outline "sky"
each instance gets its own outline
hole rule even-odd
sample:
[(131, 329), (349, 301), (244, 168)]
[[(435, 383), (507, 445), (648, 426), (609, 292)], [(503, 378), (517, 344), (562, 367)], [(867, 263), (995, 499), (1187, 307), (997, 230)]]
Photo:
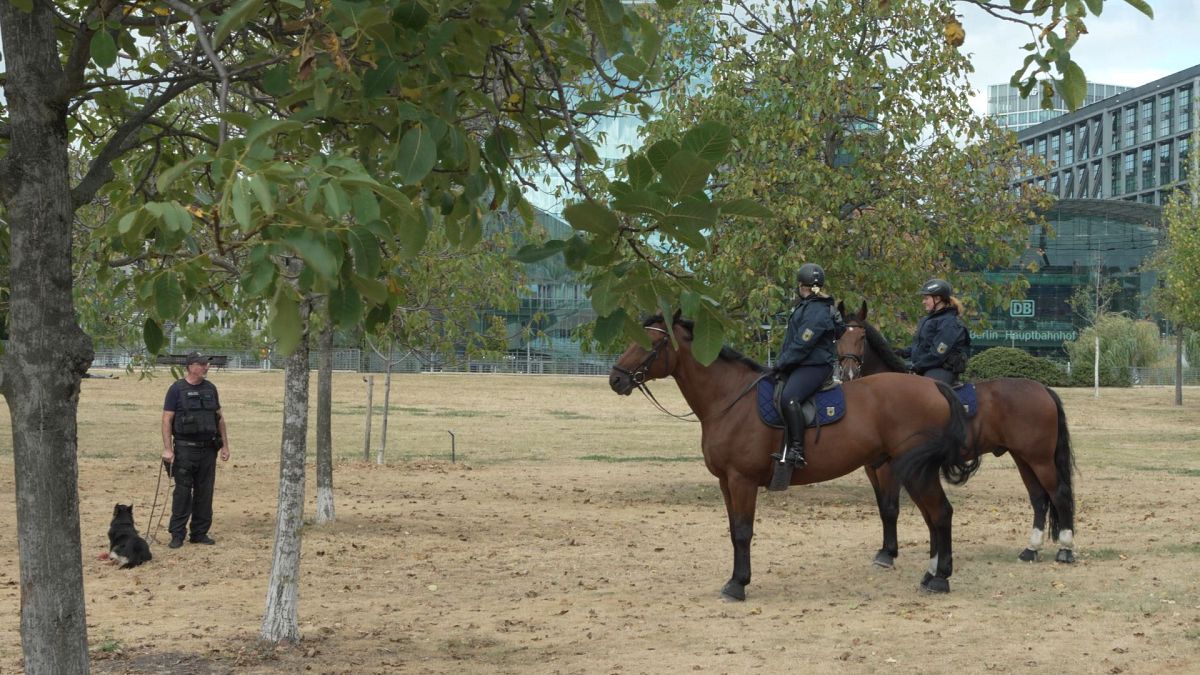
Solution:
[[(1072, 50), (1073, 59), (1082, 67), (1089, 82), (1135, 87), (1200, 63), (1200, 0), (1149, 0), (1156, 18), (1150, 19), (1122, 0), (1106, 0), (1101, 16), (1086, 19), (1088, 34), (1083, 36)], [(972, 107), (980, 114), (986, 114), (986, 87), (991, 84), (1007, 83), (1026, 55), (1021, 46), (1033, 40), (1028, 28), (990, 16), (967, 2), (955, 5), (961, 14), (967, 40), (962, 48), (970, 57), (976, 71), (970, 78), (972, 88)]]

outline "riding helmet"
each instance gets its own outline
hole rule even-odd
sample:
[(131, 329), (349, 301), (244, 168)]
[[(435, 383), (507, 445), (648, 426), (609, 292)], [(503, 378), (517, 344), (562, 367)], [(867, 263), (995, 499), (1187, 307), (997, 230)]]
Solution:
[(951, 286), (947, 281), (937, 278), (933, 278), (924, 283), (919, 293), (924, 296), (938, 296), (946, 298), (951, 298), (953, 291)]
[(805, 263), (799, 269), (797, 276), (798, 283), (805, 286), (825, 286), (825, 273), (822, 267), (814, 263)]

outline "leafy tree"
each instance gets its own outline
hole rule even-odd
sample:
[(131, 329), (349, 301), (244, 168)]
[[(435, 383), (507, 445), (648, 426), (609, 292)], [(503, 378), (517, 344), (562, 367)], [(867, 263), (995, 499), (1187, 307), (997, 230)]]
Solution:
[[(1156, 304), (1165, 317), (1171, 321), (1176, 331), (1176, 376), (1175, 405), (1182, 405), (1182, 377), (1183, 357), (1186, 333), (1200, 331), (1200, 258), (1200, 167), (1197, 162), (1196, 143), (1200, 141), (1200, 132), (1194, 132), (1191, 137), (1191, 163), (1184, 188), (1175, 190), (1164, 209), (1163, 216), (1166, 232), (1166, 239), (1152, 265), (1159, 271), (1160, 285), (1155, 292)], [(1194, 350), (1190, 353), (1195, 359), (1198, 354)]]
[[(718, 291), (722, 307), (742, 321), (744, 339), (757, 339), (758, 326), (792, 300), (795, 271), (804, 260), (824, 265), (833, 294), (859, 293), (879, 309), (881, 329), (893, 332), (899, 316), (917, 309), (915, 290), (929, 276), (951, 277), (958, 292), (996, 303), (1011, 295), (1015, 288), (988, 285), (978, 270), (1009, 264), (1019, 252), (1013, 247), (1045, 199), (1040, 193), (1014, 193), (1007, 188), (1012, 175), (1025, 161), (1012, 139), (972, 113), (966, 97), (967, 59), (943, 40), (940, 20), (949, 5), (935, 3), (821, 2), (803, 5), (737, 0), (717, 13), (688, 14), (679, 19), (687, 26), (667, 48), (696, 60), (710, 80), (672, 89), (664, 98), (668, 114), (652, 127), (652, 139), (699, 118), (717, 121), (737, 131), (737, 143), (729, 162), (722, 166), (717, 194), (723, 199), (744, 199), (768, 206), (774, 216), (763, 225), (722, 219), (706, 234), (710, 247), (675, 247), (681, 266), (695, 270)], [(632, 161), (625, 169), (631, 176), (638, 168)]]

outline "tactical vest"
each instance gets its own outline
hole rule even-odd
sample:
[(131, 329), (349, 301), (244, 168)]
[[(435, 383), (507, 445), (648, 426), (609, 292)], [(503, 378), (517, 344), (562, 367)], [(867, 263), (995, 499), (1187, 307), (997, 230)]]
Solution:
[(201, 389), (187, 389), (181, 392), (182, 400), (182, 410), (176, 412), (173, 422), (173, 431), (175, 436), (191, 440), (210, 440), (218, 435), (217, 412), (218, 406), (215, 391), (209, 387)]

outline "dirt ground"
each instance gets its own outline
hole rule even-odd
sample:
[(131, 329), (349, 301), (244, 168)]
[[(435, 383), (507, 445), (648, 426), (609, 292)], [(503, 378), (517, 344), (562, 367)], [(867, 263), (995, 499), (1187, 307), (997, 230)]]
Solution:
[[(699, 455), (699, 426), (670, 419), (638, 396), (618, 398), (602, 378), (406, 375), (394, 379), (385, 466), (363, 462), (365, 387), (359, 374), (337, 374), (335, 381), (336, 524), (305, 528), (300, 602), (303, 642), (278, 649), (257, 642), (274, 536), (282, 374), (213, 372), (229, 422), (234, 459), (219, 467), (213, 536), (219, 544), (168, 550), (166, 532), (148, 522), (155, 492), (161, 401), (170, 377), (84, 380), (80, 417), (80, 486), (84, 570), (94, 673), (746, 673), (973, 672), (1200, 673), (1200, 389), (1188, 389), (1184, 408), (1173, 407), (1170, 389), (1104, 390), (1097, 401), (1088, 390), (1062, 390), (1078, 456), (1076, 565), (1016, 560), (1027, 539), (1031, 512), (1012, 460), (992, 457), (966, 486), (953, 489), (956, 567), (949, 596), (923, 595), (916, 588), (928, 561), (926, 531), (916, 509), (904, 501), (900, 523), (901, 554), (893, 571), (870, 565), (881, 535), (870, 487), (861, 471), (825, 484), (761, 494), (753, 549), (754, 577), (744, 604), (718, 598), (733, 562), (722, 500)], [(3, 414), (0, 436), (0, 673), (20, 673), (19, 590), (11, 437)], [(139, 528), (154, 535), (152, 563), (122, 572), (99, 560), (113, 504), (133, 502)], [(685, 405), (670, 381), (653, 387), (667, 408), (681, 412)], [(376, 409), (382, 410), (383, 378), (376, 377)], [(306, 497), (312, 514), (316, 491), (310, 479)], [(450, 430), (454, 432), (457, 463), (450, 463)], [(380, 415), (374, 417), (374, 445), (379, 443)]]

